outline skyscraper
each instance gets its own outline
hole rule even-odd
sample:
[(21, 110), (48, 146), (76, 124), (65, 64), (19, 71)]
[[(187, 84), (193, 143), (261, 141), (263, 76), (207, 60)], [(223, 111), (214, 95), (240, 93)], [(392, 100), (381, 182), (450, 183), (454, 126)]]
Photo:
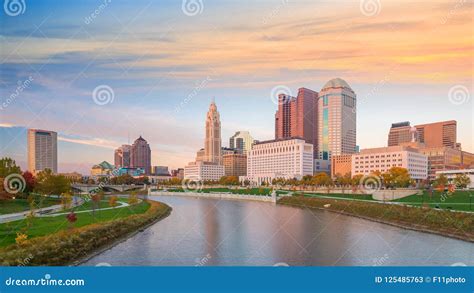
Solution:
[(303, 138), (305, 142), (313, 144), (315, 154), (317, 153), (318, 139), (317, 131), (318, 115), (318, 93), (312, 90), (305, 88), (299, 88), (297, 98), (282, 94), (279, 95), (279, 102), (278, 109), (275, 115), (275, 139), (283, 139), (295, 137)]
[(57, 133), (52, 131), (41, 130), (35, 129), (28, 129), (27, 143), (28, 153), (28, 170), (35, 174), (46, 169), (50, 169), (53, 173), (57, 173)]
[(229, 140), (229, 146), (230, 148), (239, 150), (242, 154), (246, 154), (247, 152), (251, 150), (251, 147), (254, 142), (253, 138), (248, 131), (237, 131)]
[(404, 143), (413, 142), (418, 142), (418, 137), (416, 128), (410, 126), (410, 122), (406, 121), (406, 122), (393, 123), (390, 129), (388, 139), (388, 146), (398, 146)]
[(122, 145), (122, 146), (116, 149), (114, 153), (114, 161), (115, 167), (120, 168), (124, 167), (126, 168), (130, 167), (130, 158), (131, 146), (129, 145)]
[(318, 155), (319, 159), (330, 160), (332, 155), (353, 154), (356, 149), (356, 95), (347, 82), (339, 78), (335, 78), (327, 82), (323, 87), (319, 94), (318, 107)]
[(418, 132), (419, 140), (422, 143), (424, 143), (426, 147), (447, 147), (456, 148), (457, 132), (457, 123), (454, 119), (449, 121), (446, 121), (419, 125), (415, 125)]
[(151, 150), (149, 145), (145, 139), (144, 140), (141, 136), (135, 140), (131, 147), (130, 156), (130, 167), (135, 168), (141, 168), (145, 170), (145, 174), (149, 175), (151, 172)]
[(205, 161), (214, 163), (221, 164), (221, 128), (220, 116), (214, 101), (212, 101), (210, 105), (209, 110), (206, 117), (206, 131), (205, 144), (204, 149)]

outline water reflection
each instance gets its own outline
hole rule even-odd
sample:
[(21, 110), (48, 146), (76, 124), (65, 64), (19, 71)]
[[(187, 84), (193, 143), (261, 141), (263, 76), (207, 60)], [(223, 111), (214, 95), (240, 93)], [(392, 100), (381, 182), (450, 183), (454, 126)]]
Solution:
[(406, 230), (361, 219), (323, 211), (314, 211), (276, 205), (268, 203), (175, 197), (153, 197), (174, 207), (171, 215), (142, 232), (89, 260), (85, 265), (93, 265), (104, 262), (114, 265), (184, 265), (188, 266), (201, 265), (260, 265), (269, 266), (279, 263), (304, 266), (313, 265), (333, 266), (374, 265), (450, 265), (454, 263), (463, 263), (467, 265), (474, 265), (474, 244), (449, 238)]

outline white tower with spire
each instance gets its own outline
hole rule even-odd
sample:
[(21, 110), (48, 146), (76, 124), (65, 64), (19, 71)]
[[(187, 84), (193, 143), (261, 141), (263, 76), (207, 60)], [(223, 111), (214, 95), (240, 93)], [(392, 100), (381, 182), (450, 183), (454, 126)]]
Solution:
[(206, 133), (204, 150), (205, 156), (205, 161), (212, 162), (217, 164), (221, 164), (221, 147), (222, 143), (221, 138), (221, 127), (220, 116), (213, 98), (206, 116)]

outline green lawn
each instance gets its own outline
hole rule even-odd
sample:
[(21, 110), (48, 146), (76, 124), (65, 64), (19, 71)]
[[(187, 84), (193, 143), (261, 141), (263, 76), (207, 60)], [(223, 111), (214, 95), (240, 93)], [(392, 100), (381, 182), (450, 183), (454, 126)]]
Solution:
[[(31, 228), (27, 228), (27, 220), (22, 220), (1, 224), (0, 225), (0, 247), (2, 247), (15, 243), (16, 233), (19, 232), (26, 232), (29, 238), (47, 235), (68, 228), (68, 223), (65, 215), (59, 215), (54, 217), (37, 217), (32, 220)], [(77, 220), (74, 224), (74, 227), (80, 227), (94, 223), (107, 221), (125, 217), (135, 214), (140, 214), (145, 212), (149, 208), (150, 204), (143, 201), (136, 205), (132, 206), (107, 210), (101, 211), (96, 211), (96, 216), (94, 220), (91, 212), (79, 213), (77, 214)]]
[[(16, 199), (12, 200), (0, 200), (0, 215), (8, 214), (11, 213), (15, 213), (30, 210), (30, 205), (27, 200), (28, 199)], [(59, 204), (61, 203), (60, 199), (56, 198), (54, 198), (44, 197), (41, 203), (39, 200), (35, 201), (36, 205), (35, 204), (36, 208), (52, 206), (53, 205)]]
[[(448, 209), (464, 211), (474, 211), (474, 191), (456, 191), (452, 194), (444, 193), (438, 191), (434, 191), (432, 197), (430, 198), (428, 191), (424, 191), (423, 195), (414, 195), (399, 199), (394, 201), (412, 205), (419, 206), (423, 203), (427, 204), (433, 208)], [(472, 195), (472, 205), (470, 208), (470, 195)]]

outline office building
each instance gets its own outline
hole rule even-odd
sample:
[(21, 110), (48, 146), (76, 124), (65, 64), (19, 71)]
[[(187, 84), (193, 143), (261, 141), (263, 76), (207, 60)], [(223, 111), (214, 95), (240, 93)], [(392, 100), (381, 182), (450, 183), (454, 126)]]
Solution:
[(130, 168), (140, 168), (145, 170), (145, 174), (149, 175), (151, 172), (151, 149), (147, 141), (140, 136), (140, 137), (135, 140), (131, 147), (130, 156)]
[(435, 175), (436, 175), (436, 178), (442, 175), (446, 176), (449, 184), (454, 184), (454, 179), (459, 175), (466, 175), (470, 180), (470, 184), (468, 184), (467, 188), (474, 189), (474, 169), (459, 169), (457, 170), (451, 170), (437, 171)]
[(352, 171), (352, 155), (340, 155), (336, 156), (332, 156), (331, 159), (331, 178), (336, 178), (336, 176), (344, 176), (348, 173), (352, 175), (351, 173)]
[(457, 123), (454, 119), (449, 121), (447, 121), (417, 125), (415, 126), (417, 130), (419, 138), (420, 143), (422, 143), (428, 148), (446, 147), (457, 148)]
[(304, 138), (305, 142), (313, 144), (315, 153), (317, 153), (318, 139), (317, 131), (318, 115), (318, 93), (312, 90), (305, 88), (299, 88), (297, 98), (280, 93), (279, 98), (278, 109), (275, 115), (275, 139), (286, 139), (296, 137)]
[(184, 177), (184, 169), (182, 168), (177, 168), (179, 169), (175, 169), (171, 170), (171, 175), (173, 178), (177, 178), (182, 180)]
[(393, 123), (391, 126), (388, 137), (388, 146), (398, 146), (404, 143), (413, 142), (418, 142), (419, 140), (418, 133), (416, 127), (410, 126), (410, 122), (405, 122)]
[(407, 169), (412, 179), (417, 181), (426, 180), (428, 177), (428, 157), (414, 148), (402, 146), (394, 146), (390, 147), (386, 147), (366, 149), (361, 150), (360, 153), (354, 154), (352, 156), (352, 167), (351, 172), (353, 176), (360, 174), (363, 175), (369, 175), (377, 171), (382, 173), (386, 173), (393, 167), (399, 167)]
[(354, 154), (356, 149), (356, 95), (349, 85), (343, 80), (338, 77), (327, 82), (323, 87), (319, 94), (318, 105), (318, 159), (330, 160), (332, 155)]
[(280, 139), (255, 143), (252, 147), (252, 150), (248, 153), (247, 164), (247, 176), (239, 178), (242, 180), (248, 179), (252, 184), (256, 184), (260, 185), (264, 182), (271, 184), (272, 180), (278, 178), (290, 179), (295, 178), (300, 179), (306, 175), (313, 175), (313, 144), (307, 142), (302, 138), (294, 138), (290, 139)]
[(224, 166), (213, 162), (207, 162), (200, 161), (196, 162), (191, 162), (186, 165), (184, 169), (184, 180), (205, 181), (217, 181), (226, 174), (225, 173)]
[(230, 148), (239, 150), (241, 154), (247, 154), (247, 152), (251, 150), (252, 144), (254, 143), (254, 139), (253, 138), (248, 131), (237, 131), (229, 140), (229, 146)]
[(170, 175), (169, 173), (168, 166), (153, 166), (153, 169), (152, 174), (157, 176), (166, 175)]
[(117, 168), (126, 167), (130, 167), (130, 160), (131, 146), (129, 145), (122, 145), (122, 146), (116, 149), (114, 153), (114, 163)]
[(222, 145), (221, 138), (221, 127), (220, 116), (214, 101), (212, 101), (210, 105), (209, 110), (206, 117), (206, 133), (204, 149), (204, 153), (205, 161), (214, 163), (219, 164), (221, 163), (221, 149)]
[(57, 150), (57, 133), (52, 131), (43, 130), (35, 129), (28, 129), (27, 140), (28, 162), (28, 170), (34, 174), (49, 168), (53, 173), (58, 173)]
[(222, 161), (224, 166), (225, 172), (225, 176), (246, 176), (247, 172), (247, 155), (240, 153), (240, 150), (235, 150), (235, 151), (231, 153), (227, 153), (223, 154), (223, 159)]

